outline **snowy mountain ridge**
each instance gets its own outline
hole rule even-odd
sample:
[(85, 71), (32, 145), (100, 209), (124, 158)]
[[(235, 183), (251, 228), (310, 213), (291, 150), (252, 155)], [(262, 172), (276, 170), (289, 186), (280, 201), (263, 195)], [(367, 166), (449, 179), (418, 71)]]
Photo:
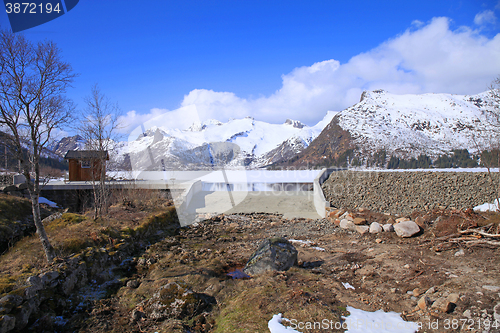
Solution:
[(299, 121), (287, 119), (284, 124), (271, 124), (248, 117), (241, 119), (232, 119), (225, 123), (212, 119), (197, 123), (184, 130), (159, 127), (152, 127), (147, 130), (136, 139), (121, 145), (118, 155), (129, 155), (131, 162), (132, 169), (139, 170), (182, 169), (208, 168), (222, 164), (229, 167), (244, 166), (251, 168), (255, 168), (267, 165), (279, 159), (278, 155), (269, 153), (281, 146), (287, 146), (289, 152), (281, 157), (286, 158), (301, 151), (317, 137), (334, 116), (335, 112), (328, 112), (323, 119), (314, 126), (310, 127), (303, 124)]
[(349, 132), (357, 146), (366, 151), (374, 151), (383, 149), (395, 155), (416, 157), (422, 152), (432, 157), (438, 156), (455, 149), (468, 149), (472, 151), (477, 150), (473, 141), (473, 136), (480, 137), (493, 128), (485, 121), (484, 112), (493, 105), (487, 92), (475, 95), (430, 94), (414, 95), (395, 95), (382, 90), (378, 90), (370, 92), (363, 92), (360, 102), (338, 113), (336, 117), (341, 128)]

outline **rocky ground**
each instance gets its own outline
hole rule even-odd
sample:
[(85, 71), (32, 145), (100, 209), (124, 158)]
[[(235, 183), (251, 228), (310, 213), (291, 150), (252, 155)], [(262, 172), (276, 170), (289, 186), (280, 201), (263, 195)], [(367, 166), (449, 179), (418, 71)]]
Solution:
[[(316, 220), (297, 219), (287, 220), (276, 215), (258, 214), (217, 216), (190, 227), (180, 229), (179, 234), (165, 239), (153, 245), (141, 256), (133, 259), (136, 270), (113, 296), (97, 302), (89, 310), (86, 319), (67, 323), (68, 329), (86, 332), (268, 332), (267, 324), (274, 314), (282, 313), (284, 317), (303, 323), (300, 332), (337, 331), (333, 329), (308, 329), (307, 323), (320, 322), (325, 319), (335, 323), (347, 314), (347, 306), (369, 311), (396, 311), (405, 320), (420, 323), (423, 332), (500, 332), (500, 259), (498, 242), (471, 233), (462, 235), (456, 231), (494, 223), (495, 231), (489, 227), (488, 231), (498, 233), (498, 215), (477, 214), (471, 211), (436, 210), (407, 215), (407, 219), (418, 220), (421, 229), (414, 237), (402, 238), (394, 232), (366, 233), (339, 227), (339, 217), (346, 217), (343, 211), (331, 210), (331, 218)], [(270, 272), (250, 278), (243, 278), (239, 271), (264, 239), (277, 236), (291, 240), (298, 251), (298, 264), (285, 272)], [(362, 224), (378, 221), (381, 225), (394, 222), (402, 216), (392, 216), (363, 209), (348, 212), (349, 217)]]
[[(332, 173), (322, 186), (326, 199), (336, 207), (350, 207), (354, 208), (361, 207), (380, 212), (389, 212), (393, 214), (408, 214), (416, 210), (427, 210), (437, 208), (455, 209), (470, 208), (489, 202), (493, 202), (497, 195), (489, 174), (484, 172), (392, 172), (341, 171)], [(499, 173), (492, 173), (492, 177), (498, 185), (500, 177)]]

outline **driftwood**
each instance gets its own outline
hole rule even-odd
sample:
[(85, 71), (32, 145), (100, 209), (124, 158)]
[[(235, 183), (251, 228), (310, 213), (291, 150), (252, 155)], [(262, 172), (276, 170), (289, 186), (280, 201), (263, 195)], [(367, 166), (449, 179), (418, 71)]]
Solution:
[(488, 229), (493, 229), (495, 223), (491, 223), (487, 225), (482, 227), (475, 228), (471, 228), (464, 230), (460, 230), (459, 228), (458, 232), (461, 234), (478, 234), (478, 235), (490, 238), (500, 238), (500, 234), (498, 233), (493, 234), (493, 233), (488, 232), (484, 231)]

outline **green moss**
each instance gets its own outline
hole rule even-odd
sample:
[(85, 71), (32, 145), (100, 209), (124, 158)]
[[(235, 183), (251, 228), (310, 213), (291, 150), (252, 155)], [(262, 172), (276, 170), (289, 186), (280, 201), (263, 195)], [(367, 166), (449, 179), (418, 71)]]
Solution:
[(86, 217), (78, 214), (70, 213), (64, 213), (61, 218), (53, 220), (54, 221), (50, 222), (46, 228), (47, 231), (52, 231), (61, 229), (67, 227), (67, 226), (76, 224), (80, 223), (85, 220), (86, 220)]

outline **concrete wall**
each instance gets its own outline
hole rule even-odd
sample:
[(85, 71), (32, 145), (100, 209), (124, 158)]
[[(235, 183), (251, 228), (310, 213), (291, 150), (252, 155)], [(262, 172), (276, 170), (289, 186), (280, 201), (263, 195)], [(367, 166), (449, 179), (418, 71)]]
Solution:
[(329, 177), (331, 173), (338, 171), (347, 170), (342, 168), (324, 168), (318, 175), (314, 180), (313, 185), (314, 205), (318, 214), (323, 218), (326, 217), (326, 208), (330, 206), (330, 202), (326, 200), (321, 186)]

